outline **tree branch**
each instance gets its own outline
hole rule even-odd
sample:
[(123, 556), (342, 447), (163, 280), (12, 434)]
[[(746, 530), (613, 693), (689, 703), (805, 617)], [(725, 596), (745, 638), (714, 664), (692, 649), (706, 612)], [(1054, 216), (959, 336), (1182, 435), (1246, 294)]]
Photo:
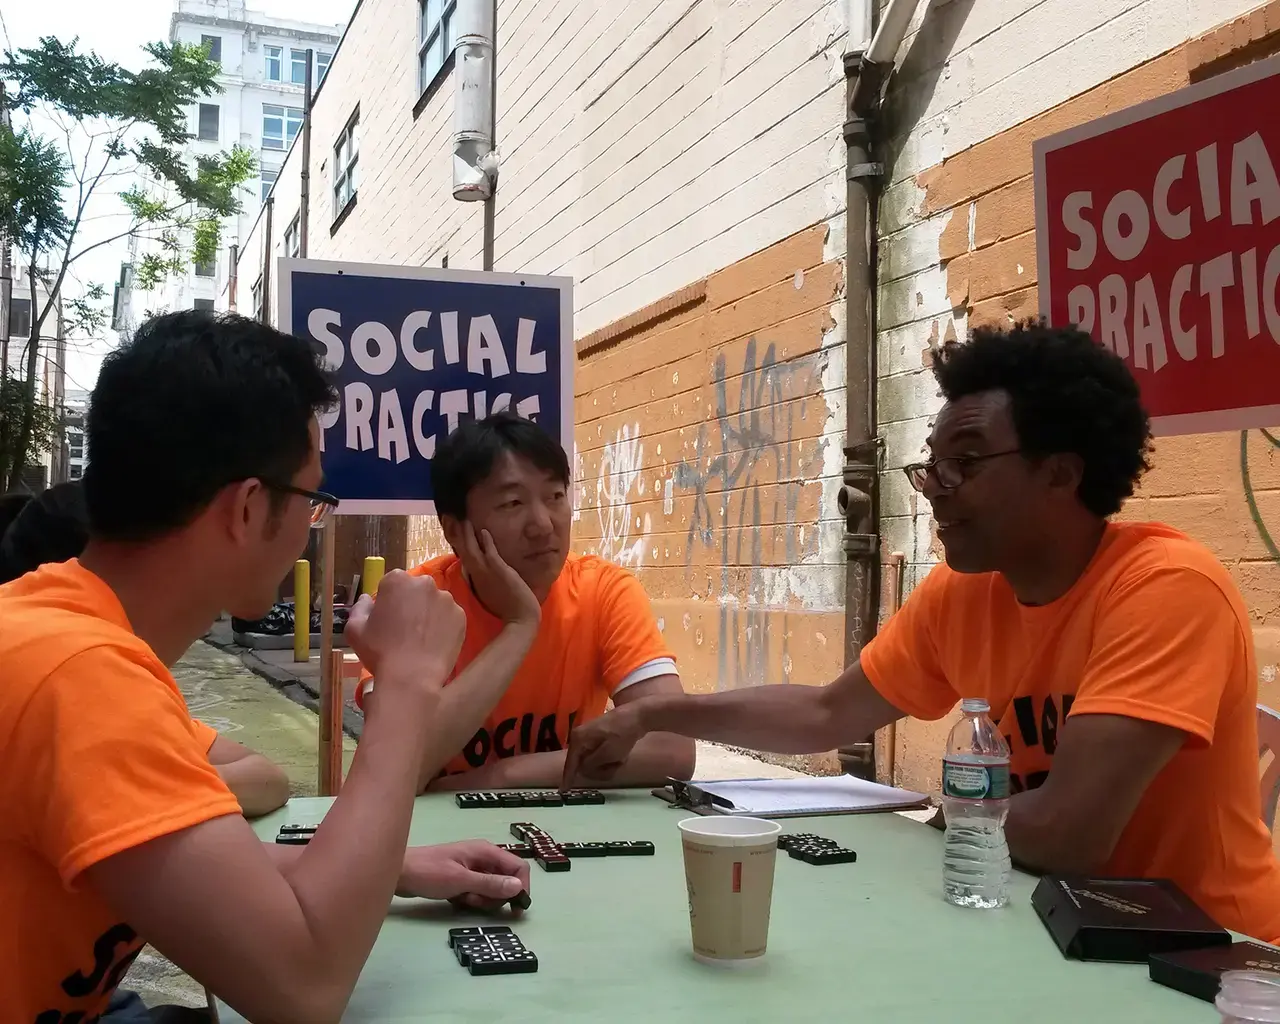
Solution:
[(33, 337), (44, 323), (59, 294), (68, 269), (77, 257), (71, 256), (71, 250), (83, 218), (87, 204), (111, 163), (112, 159), (112, 150), (109, 146), (102, 165), (92, 183), (87, 186), (82, 182), (79, 187), (80, 195), (75, 216), (68, 232), (60, 266), (55, 282), (49, 287), (49, 295), (37, 321), (33, 323), (32, 333)]

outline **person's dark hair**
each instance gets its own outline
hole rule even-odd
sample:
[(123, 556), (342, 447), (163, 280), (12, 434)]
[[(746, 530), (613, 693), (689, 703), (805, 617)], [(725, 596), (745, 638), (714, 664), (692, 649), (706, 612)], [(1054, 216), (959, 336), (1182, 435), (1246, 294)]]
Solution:
[(62, 562), (79, 556), (87, 540), (87, 519), (82, 488), (76, 481), (54, 485), (26, 503), (0, 537), (0, 583), (10, 582), (48, 563)]
[(336, 392), (316, 346), (243, 316), (198, 311), (183, 311), (156, 316), (143, 323), (129, 340), (105, 358), (89, 403), (85, 435), (91, 457), (83, 478), (91, 536), (112, 541), (148, 541), (191, 523), (226, 485), (251, 478), (287, 486), (310, 455), (310, 424), (314, 415), (336, 401)]
[(1150, 467), (1151, 440), (1149, 418), (1141, 402), (1138, 385), (1122, 359), (1077, 328), (1053, 328), (1038, 320), (1027, 320), (1006, 330), (976, 327), (967, 343), (949, 342), (934, 359), (933, 372), (947, 401), (990, 390), (1003, 390), (1010, 396), (1013, 421), (1023, 453), (1030, 459), (1060, 453), (1076, 453), (1084, 463), (1078, 493), (1081, 504), (1101, 518), (1114, 514), (1133, 493), (1138, 480)]
[(31, 494), (26, 492), (11, 492), (0, 496), (0, 537), (2, 537), (9, 524), (13, 522), (27, 504), (35, 497)]
[(464, 422), (438, 446), (431, 464), (431, 480), (437, 514), (465, 521), (467, 498), (472, 489), (488, 478), (501, 455), (508, 453), (524, 458), (568, 487), (570, 483), (570, 470), (567, 456), (561, 444), (541, 427), (513, 412), (501, 411), (480, 420)]

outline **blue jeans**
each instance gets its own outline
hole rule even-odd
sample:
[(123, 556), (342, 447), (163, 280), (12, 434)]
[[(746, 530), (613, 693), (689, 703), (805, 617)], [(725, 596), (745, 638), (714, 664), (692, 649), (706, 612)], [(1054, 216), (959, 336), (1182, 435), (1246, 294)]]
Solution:
[(100, 1024), (150, 1024), (152, 1018), (149, 1010), (136, 993), (122, 989), (117, 989), (110, 999), (107, 1010), (100, 1018)]
[(134, 992), (118, 989), (109, 1002), (107, 1010), (99, 1019), (100, 1024), (199, 1024), (210, 1020), (207, 1010), (176, 1006), (165, 1006), (148, 1009), (139, 996)]

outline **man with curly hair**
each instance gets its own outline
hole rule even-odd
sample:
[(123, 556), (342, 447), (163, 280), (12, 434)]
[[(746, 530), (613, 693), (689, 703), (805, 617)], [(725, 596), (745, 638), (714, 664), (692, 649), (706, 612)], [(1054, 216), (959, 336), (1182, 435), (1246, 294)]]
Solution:
[(964, 697), (986, 698), (1012, 750), (1012, 790), (1006, 835), (1014, 862), (1033, 871), (1171, 878), (1227, 928), (1270, 941), (1280, 938), (1280, 869), (1259, 814), (1255, 658), (1248, 611), (1229, 574), (1205, 547), (1166, 524), (1112, 521), (1148, 466), (1151, 433), (1136, 384), (1121, 360), (1083, 332), (1028, 322), (1007, 330), (977, 329), (968, 344), (947, 344), (933, 368), (945, 400), (928, 441), (930, 459), (904, 468), (911, 483), (929, 500), (945, 555), (845, 673), (825, 687), (770, 686), (699, 696), (673, 694), (635, 702), (574, 730), (565, 774), (606, 775), (640, 737), (654, 730), (781, 753), (818, 752), (856, 742), (904, 716), (940, 720)]

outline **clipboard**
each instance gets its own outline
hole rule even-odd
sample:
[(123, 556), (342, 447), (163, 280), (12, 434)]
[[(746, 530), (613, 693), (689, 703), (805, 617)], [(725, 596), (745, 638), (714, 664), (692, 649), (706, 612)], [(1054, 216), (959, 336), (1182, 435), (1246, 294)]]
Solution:
[(651, 789), (651, 794), (675, 808), (703, 815), (734, 815), (775, 818), (874, 813), (928, 808), (931, 802), (926, 794), (897, 789), (846, 775), (836, 776), (806, 776), (794, 779), (749, 779), (685, 781), (669, 778), (666, 786)]

